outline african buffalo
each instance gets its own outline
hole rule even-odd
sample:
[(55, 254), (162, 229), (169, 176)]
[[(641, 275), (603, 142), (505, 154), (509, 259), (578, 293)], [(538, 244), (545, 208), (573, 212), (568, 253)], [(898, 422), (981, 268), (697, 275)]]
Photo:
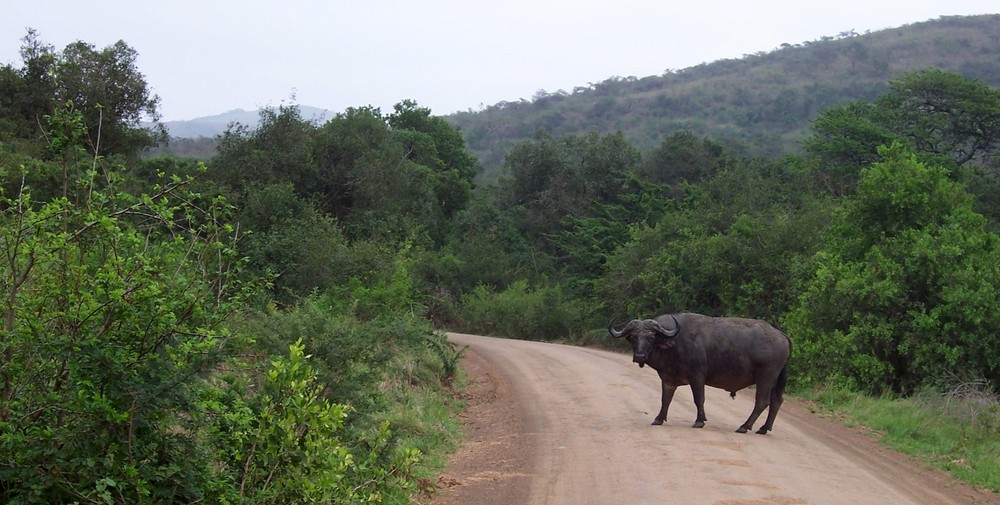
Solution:
[(648, 364), (658, 372), (662, 386), (661, 408), (652, 425), (661, 425), (666, 418), (669, 405), (677, 387), (690, 384), (697, 409), (697, 417), (692, 427), (702, 428), (707, 420), (704, 409), (705, 385), (728, 390), (733, 397), (737, 391), (752, 385), (756, 386), (755, 406), (749, 417), (736, 431), (743, 434), (751, 429), (764, 409), (769, 408), (766, 422), (756, 433), (765, 434), (772, 429), (774, 420), (783, 401), (783, 392), (787, 382), (787, 367), (791, 351), (791, 343), (787, 335), (765, 322), (753, 319), (735, 318), (715, 318), (693, 313), (664, 314), (654, 319), (632, 320), (620, 331), (615, 331), (613, 320), (608, 329), (614, 338), (626, 338), (632, 347), (633, 361), (641, 367)]

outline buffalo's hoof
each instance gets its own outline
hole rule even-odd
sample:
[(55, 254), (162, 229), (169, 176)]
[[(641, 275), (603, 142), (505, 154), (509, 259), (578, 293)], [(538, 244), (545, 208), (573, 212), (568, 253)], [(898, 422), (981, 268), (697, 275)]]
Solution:
[(652, 423), (650, 424), (653, 425), (658, 426), (663, 424), (664, 422), (664, 420), (660, 419), (654, 419)]
[(702, 428), (705, 426), (705, 422), (701, 421), (696, 421), (693, 425), (692, 427), (695, 428)]
[(763, 427), (756, 431), (756, 434), (762, 435), (766, 435), (767, 434), (769, 430), (765, 427)]
[(748, 432), (748, 428), (743, 426), (741, 426), (735, 431), (738, 433), (746, 433)]

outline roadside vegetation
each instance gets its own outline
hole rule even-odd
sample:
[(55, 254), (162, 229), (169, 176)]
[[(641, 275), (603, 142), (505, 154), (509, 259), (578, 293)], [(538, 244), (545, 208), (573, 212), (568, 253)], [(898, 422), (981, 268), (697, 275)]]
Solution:
[(264, 110), (258, 126), (234, 125), (221, 138), (211, 160), (141, 155), (165, 137), (139, 120), (156, 116), (157, 104), (124, 41), (101, 50), (80, 41), (58, 52), (29, 30), (20, 65), (0, 66), (0, 284), (4, 327), (0, 350), (0, 500), (9, 503), (411, 503), (433, 490), (436, 473), (457, 442), (461, 351), (447, 342), (442, 329), (527, 339), (613, 346), (604, 329), (609, 320), (679, 311), (762, 318), (782, 327), (794, 340), (792, 386), (801, 394), (872, 429), (886, 441), (982, 486), (1000, 491), (997, 456), (1000, 300), (1000, 90), (963, 74), (929, 68), (892, 76), (873, 98), (824, 108), (812, 123), (801, 153), (752, 157), (722, 141), (683, 130), (663, 135), (653, 147), (639, 146), (621, 132), (535, 133), (508, 151), (496, 182), (476, 184), (477, 162), (459, 129), (412, 101), (403, 100), (388, 113), (372, 107), (351, 108), (320, 124), (305, 120), (295, 106)]
[(979, 487), (996, 491), (1000, 488), (1000, 449), (1000, 400), (985, 382), (962, 383), (957, 380), (947, 389), (929, 390), (907, 397), (885, 395), (873, 396), (835, 386), (799, 390), (798, 394), (815, 405), (817, 411), (831, 416), (876, 438), (886, 445), (900, 452), (914, 456), (928, 465), (949, 472), (959, 479)]

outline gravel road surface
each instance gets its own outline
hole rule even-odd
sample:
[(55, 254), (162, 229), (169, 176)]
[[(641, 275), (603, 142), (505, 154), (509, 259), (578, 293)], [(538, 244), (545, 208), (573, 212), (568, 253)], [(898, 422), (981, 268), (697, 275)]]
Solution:
[(555, 344), (500, 339), (449, 333), (451, 341), (469, 347), (462, 364), (470, 379), (464, 420), (467, 436), (462, 448), (451, 457), (429, 502), (436, 505), (481, 504), (579, 505), (584, 504), (840, 505), (844, 504), (957, 505), (1000, 503), (1000, 495), (966, 486), (907, 457), (881, 447), (873, 438), (811, 412), (807, 405), (787, 399), (769, 435), (733, 433), (752, 409), (753, 391), (743, 390), (732, 400), (725, 391), (708, 388), (706, 402), (708, 422), (704, 429), (691, 428), (695, 413), (689, 387), (680, 388), (663, 427), (649, 425), (659, 408), (660, 380), (650, 368), (639, 369), (626, 354)]

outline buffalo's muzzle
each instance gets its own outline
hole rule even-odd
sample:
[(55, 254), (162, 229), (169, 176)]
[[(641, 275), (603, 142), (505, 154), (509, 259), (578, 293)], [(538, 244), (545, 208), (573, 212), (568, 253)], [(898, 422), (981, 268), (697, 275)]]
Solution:
[(644, 355), (634, 355), (633, 358), (633, 362), (637, 363), (640, 367), (640, 368), (644, 367), (644, 366), (646, 362), (646, 355), (642, 354)]

